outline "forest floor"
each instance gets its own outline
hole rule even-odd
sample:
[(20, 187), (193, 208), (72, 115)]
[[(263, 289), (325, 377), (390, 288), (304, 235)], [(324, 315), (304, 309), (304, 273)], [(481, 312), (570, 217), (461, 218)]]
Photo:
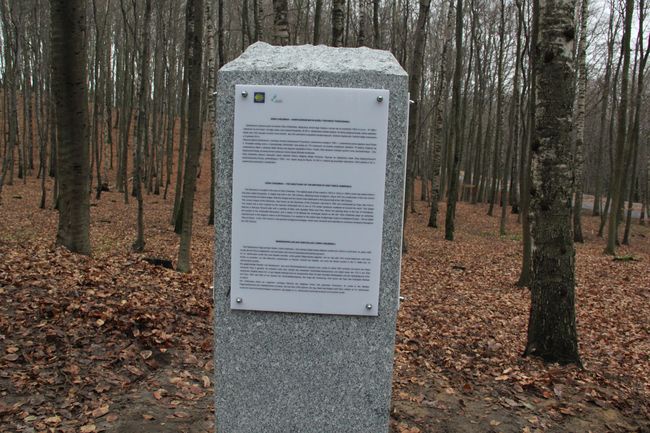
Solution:
[[(193, 272), (187, 275), (145, 263), (144, 256), (176, 260), (179, 241), (169, 224), (173, 196), (146, 196), (146, 254), (132, 254), (136, 207), (133, 199), (125, 206), (122, 193), (106, 192), (99, 201), (91, 200), (93, 257), (79, 257), (54, 246), (58, 213), (50, 208), (51, 183), (47, 210), (38, 209), (40, 193), (37, 179), (15, 180), (13, 186), (5, 186), (0, 207), (0, 432), (183, 432), (214, 432), (212, 369), (212, 303), (211, 296), (213, 228), (206, 225), (209, 199), (209, 173), (204, 166), (204, 175), (199, 182), (192, 248)], [(522, 358), (530, 299), (528, 290), (516, 287), (521, 258), (521, 231), (514, 215), (509, 215), (508, 236), (498, 236), (498, 218), (486, 216), (486, 206), (459, 204), (456, 241), (444, 241), (442, 230), (427, 229), (428, 209), (423, 201), (409, 217), (406, 234), (411, 251), (403, 258), (402, 287), (403, 301), (398, 319), (391, 424), (395, 433), (447, 432), (650, 432), (650, 228), (634, 224), (631, 246), (619, 251), (630, 260), (616, 261), (602, 254), (604, 241), (596, 236), (597, 219), (584, 216), (585, 243), (577, 246), (577, 319), (583, 368), (541, 364), (538, 360)]]

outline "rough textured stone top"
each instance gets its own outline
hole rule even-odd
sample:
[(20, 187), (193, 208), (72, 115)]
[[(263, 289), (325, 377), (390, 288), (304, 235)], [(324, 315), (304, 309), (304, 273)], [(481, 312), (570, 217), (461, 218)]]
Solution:
[(254, 70), (273, 71), (314, 71), (347, 74), (355, 72), (373, 72), (390, 75), (407, 75), (392, 54), (386, 51), (377, 50), (364, 47), (360, 48), (334, 48), (323, 45), (315, 46), (311, 45), (293, 46), (274, 46), (261, 42), (257, 42), (249, 47), (240, 57), (224, 66), (220, 71), (250, 71)]

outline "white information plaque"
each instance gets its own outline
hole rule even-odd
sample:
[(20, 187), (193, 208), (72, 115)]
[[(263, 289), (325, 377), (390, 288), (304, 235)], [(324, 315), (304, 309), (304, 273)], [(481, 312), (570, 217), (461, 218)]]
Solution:
[(387, 141), (389, 94), (386, 90), (237, 85), (235, 97), (231, 273), (231, 309), (242, 310), (372, 316), (378, 315)]

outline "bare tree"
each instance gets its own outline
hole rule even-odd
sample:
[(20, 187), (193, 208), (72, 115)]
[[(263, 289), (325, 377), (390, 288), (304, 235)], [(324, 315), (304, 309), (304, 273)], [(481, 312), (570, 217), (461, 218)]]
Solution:
[(530, 204), (532, 236), (535, 247), (533, 254), (533, 277), (531, 287), (531, 305), (525, 354), (540, 357), (546, 362), (573, 363), (581, 364), (578, 350), (575, 311), (575, 251), (571, 226), (571, 207), (566, 205), (570, 202), (573, 189), (571, 172), (573, 119), (572, 107), (575, 93), (575, 77), (573, 54), (576, 32), (566, 30), (575, 28), (575, 0), (540, 0), (535, 6), (534, 16), (539, 22), (539, 32), (536, 49), (541, 54), (541, 58), (535, 57), (536, 83), (535, 128), (533, 137), (532, 152), (531, 199)]
[(342, 47), (343, 43), (345, 15), (344, 10), (345, 4), (345, 0), (332, 0), (332, 46), (337, 47)]
[(380, 18), (379, 16), (380, 12), (380, 0), (372, 0), (373, 4), (373, 46), (377, 49), (381, 49), (381, 39)]
[(584, 133), (585, 121), (585, 105), (587, 82), (587, 71), (586, 62), (587, 42), (588, 0), (582, 0), (581, 5), (581, 13), (580, 30), (577, 56), (578, 70), (578, 82), (576, 100), (575, 141), (574, 175), (575, 183), (573, 219), (574, 241), (580, 243), (584, 242), (581, 220), (583, 197), (583, 192), (585, 153)]
[[(419, 116), (419, 106), (421, 102), (419, 97), (422, 77), (424, 42), (426, 35), (426, 25), (428, 20), (431, 0), (420, 0), (417, 27), (415, 33), (415, 40), (410, 71), (409, 86), (409, 93), (413, 102), (410, 106), (410, 110), (408, 130), (409, 137), (408, 141), (407, 158), (406, 191), (405, 195), (406, 199), (404, 205), (404, 224), (406, 224), (408, 213), (408, 198), (412, 196), (415, 173), (415, 149), (417, 145), (418, 136), (417, 132)], [(406, 251), (407, 247), (406, 239), (403, 235), (403, 250)]]
[(626, 0), (624, 30), (621, 48), (623, 59), (623, 64), (621, 72), (621, 86), (618, 116), (618, 126), (616, 138), (616, 151), (613, 178), (610, 186), (612, 198), (612, 202), (611, 209), (609, 213), (608, 228), (607, 245), (605, 249), (606, 254), (614, 255), (616, 252), (616, 247), (618, 240), (618, 224), (620, 223), (619, 212), (623, 202), (624, 177), (625, 155), (627, 151), (628, 93), (630, 58), (630, 46), (632, 17), (634, 12), (634, 0)]
[(149, 31), (152, 11), (151, 0), (146, 0), (145, 5), (145, 15), (142, 38), (143, 47), (141, 53), (141, 58), (140, 83), (138, 93), (138, 107), (137, 130), (134, 169), (134, 190), (138, 204), (136, 239), (132, 247), (135, 252), (143, 252), (145, 244), (144, 237), (144, 205), (142, 193), (143, 151), (146, 145), (147, 135), (147, 117), (146, 102), (148, 98), (149, 85), (149, 72), (150, 44)]
[(358, 0), (358, 14), (359, 18), (358, 27), (359, 28), (357, 38), (357, 46), (366, 46), (366, 34), (368, 13), (366, 0)]
[(89, 234), (90, 217), (89, 204), (89, 150), (88, 133), (86, 73), (87, 52), (86, 5), (84, 0), (50, 0), (51, 24), (52, 84), (56, 105), (58, 144), (57, 160), (59, 191), (59, 221), (56, 242), (71, 251), (83, 254), (90, 254), (91, 250)]
[(451, 37), (454, 15), (453, 0), (449, 0), (447, 14), (440, 64), (440, 68), (437, 88), (434, 101), (434, 140), (432, 152), (432, 177), (431, 206), (428, 227), (437, 228), (438, 201), (440, 200), (440, 191), (441, 177), (440, 173), (441, 165), (441, 154), (443, 137), (444, 115), (444, 110), (445, 102), (443, 96), (447, 94), (446, 85), (446, 75), (447, 59), (451, 43)]
[(288, 0), (273, 0), (274, 18), (274, 32), (273, 39), (275, 44), (284, 46), (288, 44), (289, 40), (288, 10)]
[(189, 80), (188, 144), (183, 189), (183, 204), (182, 208), (183, 222), (177, 267), (180, 272), (189, 272), (191, 268), (191, 254), (190, 250), (193, 218), (194, 200), (202, 137), (201, 102), (203, 41), (203, 17), (204, 13), (203, 0), (188, 0), (186, 9), (187, 35), (189, 42), (187, 46), (190, 50), (188, 64), (190, 68), (188, 72)]
[(215, 18), (211, 0), (205, 3), (205, 15), (206, 23), (205, 27), (206, 33), (207, 78), (208, 86), (207, 105), (208, 136), (211, 152), (211, 159), (210, 163), (211, 171), (210, 206), (208, 221), (208, 225), (214, 225), (214, 216), (215, 194), (214, 188), (216, 175), (216, 169), (214, 164), (216, 149), (216, 99), (215, 95), (216, 83), (216, 66), (215, 24)]
[[(627, 214), (623, 240), (623, 245), (629, 245), (630, 241), (630, 236), (632, 213), (634, 203), (635, 189), (637, 185), (637, 173), (639, 160), (641, 111), (643, 93), (644, 89), (644, 78), (650, 47), (644, 46), (644, 23), (646, 10), (645, 9), (645, 0), (639, 0), (638, 34), (637, 43), (637, 51), (639, 58), (637, 77), (636, 91), (634, 97), (634, 119), (631, 134), (631, 151), (628, 157), (631, 161), (632, 167), (629, 171), (630, 185), (629, 189)], [(650, 45), (650, 39), (647, 44)]]
[(452, 109), (454, 120), (454, 137), (455, 141), (452, 164), (450, 184), (447, 206), (445, 226), (445, 239), (451, 241), (454, 239), (456, 205), (458, 197), (458, 191), (460, 168), (460, 160), (462, 152), (461, 80), (462, 76), (463, 52), (463, 0), (457, 0), (456, 7), (456, 23), (455, 38), (456, 58), (453, 82)]
[(320, 40), (321, 18), (322, 12), (323, 0), (316, 0), (315, 5), (314, 22), (313, 45), (320, 45)]
[(600, 120), (599, 124), (598, 145), (597, 149), (595, 173), (594, 201), (593, 216), (597, 216), (601, 214), (602, 203), (601, 190), (602, 181), (601, 180), (601, 170), (603, 162), (603, 150), (606, 133), (608, 107), (609, 103), (613, 56), (615, 39), (614, 20), (615, 11), (612, 9), (610, 13), (607, 37), (607, 53), (605, 65), (605, 74), (602, 95)]

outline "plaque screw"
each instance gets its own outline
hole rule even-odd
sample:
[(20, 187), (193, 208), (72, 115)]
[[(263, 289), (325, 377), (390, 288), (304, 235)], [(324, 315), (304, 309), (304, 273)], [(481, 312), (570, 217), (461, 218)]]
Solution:
[(246, 91), (242, 91), (241, 96), (242, 94), (242, 97), (246, 98), (248, 96), (248, 92)]
[(372, 310), (373, 307), (372, 304), (366, 304), (366, 309), (368, 310)]
[(379, 103), (383, 102), (384, 99), (383, 96), (377, 96), (377, 100)]
[(238, 297), (237, 299), (236, 297), (236, 303), (241, 304), (243, 302), (242, 298)]

